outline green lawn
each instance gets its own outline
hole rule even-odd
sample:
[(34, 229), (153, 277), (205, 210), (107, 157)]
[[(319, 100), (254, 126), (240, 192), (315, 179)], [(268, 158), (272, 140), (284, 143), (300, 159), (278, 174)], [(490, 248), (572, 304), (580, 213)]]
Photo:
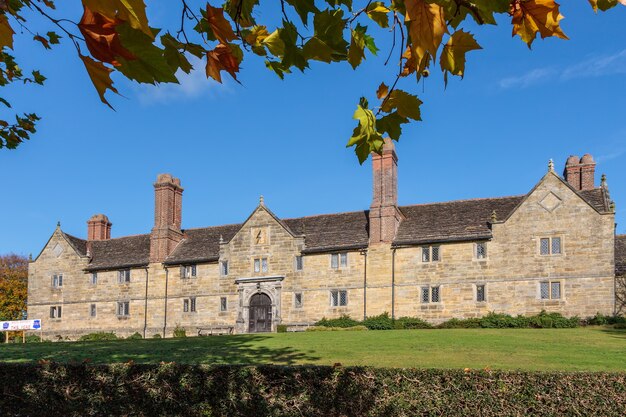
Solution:
[(12, 344), (0, 346), (0, 362), (26, 362), (44, 359), (62, 362), (89, 360), (93, 363), (111, 363), (132, 360), (138, 363), (170, 362), (213, 364), (321, 364), (364, 365), (381, 367), (472, 368), (551, 370), (626, 371), (626, 331), (599, 327), (570, 329), (470, 329), (318, 332), (200, 337), (176, 339), (123, 340), (108, 342), (79, 342)]

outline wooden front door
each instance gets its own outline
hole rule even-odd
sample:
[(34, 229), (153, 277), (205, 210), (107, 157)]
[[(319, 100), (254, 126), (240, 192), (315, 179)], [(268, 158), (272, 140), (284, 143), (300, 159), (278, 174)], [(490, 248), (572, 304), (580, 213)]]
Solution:
[(256, 294), (251, 297), (249, 307), (249, 333), (268, 332), (272, 332), (272, 310), (270, 297), (262, 293), (260, 294)]

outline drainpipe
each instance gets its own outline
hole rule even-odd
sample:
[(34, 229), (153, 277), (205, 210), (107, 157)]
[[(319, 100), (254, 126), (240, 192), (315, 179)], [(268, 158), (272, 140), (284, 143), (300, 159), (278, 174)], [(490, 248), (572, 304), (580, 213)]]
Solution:
[(147, 320), (148, 300), (148, 295), (149, 271), (147, 267), (145, 269), (146, 276), (145, 289), (145, 294), (144, 315), (144, 324), (143, 335), (144, 339), (146, 338), (147, 326)]
[(167, 317), (167, 304), (168, 298), (167, 300), (168, 290), (168, 282), (169, 270), (166, 266), (165, 269), (166, 274), (165, 287), (165, 294), (164, 315), (163, 337), (164, 338), (166, 337)]
[(363, 319), (366, 320), (367, 318), (367, 250), (363, 250), (360, 254), (364, 256), (364, 268), (363, 289)]
[(391, 304), (392, 302), (391, 311), (391, 316), (392, 320), (395, 320), (395, 256), (396, 250), (394, 247), (392, 250), (392, 291)]

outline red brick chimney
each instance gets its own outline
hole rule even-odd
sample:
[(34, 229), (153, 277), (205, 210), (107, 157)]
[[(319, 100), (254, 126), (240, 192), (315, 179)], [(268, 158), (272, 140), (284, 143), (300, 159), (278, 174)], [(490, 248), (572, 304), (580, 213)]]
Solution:
[(170, 255), (178, 243), (182, 240), (183, 236), (181, 229), (182, 205), (182, 197), (183, 189), (180, 184), (180, 180), (171, 176), (170, 174), (160, 174), (154, 184), (155, 192), (155, 222), (151, 234), (150, 257), (150, 262), (162, 262)]
[(395, 151), (395, 147), (391, 139), (386, 138), (383, 148), (382, 155), (372, 154), (373, 180), (373, 198), (369, 215), (370, 243), (390, 243), (394, 240), (402, 215), (397, 206), (397, 163), (398, 159)]
[(580, 159), (576, 156), (570, 156), (567, 160), (564, 173), (564, 177), (567, 182), (578, 191), (583, 190), (590, 190), (595, 188), (595, 168), (596, 164), (593, 158), (590, 154), (586, 154)]
[(593, 158), (591, 154), (586, 154), (580, 159), (581, 169), (581, 190), (591, 190), (595, 188), (595, 171), (596, 163)]
[(112, 223), (110, 223), (108, 217), (103, 214), (96, 214), (91, 217), (87, 222), (88, 228), (88, 241), (92, 241), (107, 240), (111, 238), (111, 229)]

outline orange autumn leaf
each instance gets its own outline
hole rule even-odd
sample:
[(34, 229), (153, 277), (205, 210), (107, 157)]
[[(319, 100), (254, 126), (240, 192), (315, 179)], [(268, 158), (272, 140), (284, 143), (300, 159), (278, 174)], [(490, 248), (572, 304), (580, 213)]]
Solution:
[(107, 67), (101, 62), (95, 61), (90, 57), (79, 54), (79, 56), (83, 62), (90, 78), (102, 102), (113, 109), (109, 102), (105, 99), (105, 93), (107, 89), (119, 95), (117, 89), (113, 86), (113, 82), (110, 77), (110, 74), (113, 70)]
[(443, 35), (448, 32), (444, 16), (444, 11), (443, 7), (435, 3), (428, 3), (423, 0), (405, 0), (406, 11), (405, 20), (408, 24), (408, 30), (410, 37), (412, 48), (412, 52), (417, 62), (422, 62), (428, 52), (434, 58), (442, 41)]
[(132, 53), (122, 46), (119, 35), (116, 31), (116, 27), (124, 22), (120, 20), (110, 18), (99, 13), (93, 12), (85, 6), (83, 15), (78, 25), (79, 29), (83, 35), (88, 49), (93, 57), (103, 62), (107, 62), (115, 66), (121, 65), (115, 57), (121, 57), (127, 60), (132, 60), (137, 59)]
[(384, 83), (381, 83), (376, 92), (376, 94), (378, 99), (381, 99), (387, 96), (389, 91), (389, 87), (383, 82)]
[(541, 35), (542, 39), (553, 36), (563, 39), (569, 39), (564, 33), (560, 27), (560, 21), (564, 16), (559, 13), (559, 5), (553, 0), (516, 0), (511, 3), (511, 10), (513, 29), (513, 36), (519, 35), (530, 48), (538, 32)]
[(237, 57), (233, 55), (231, 48), (227, 45), (221, 43), (214, 49), (207, 52), (207, 59), (206, 72), (207, 78), (210, 77), (221, 83), (222, 82), (221, 75), (221, 71), (227, 71), (236, 81), (236, 73), (239, 72), (239, 65), (240, 61)]
[(221, 43), (225, 44), (236, 39), (237, 38), (229, 22), (225, 19), (223, 8), (215, 8), (207, 4), (206, 15), (206, 20), (215, 36)]

